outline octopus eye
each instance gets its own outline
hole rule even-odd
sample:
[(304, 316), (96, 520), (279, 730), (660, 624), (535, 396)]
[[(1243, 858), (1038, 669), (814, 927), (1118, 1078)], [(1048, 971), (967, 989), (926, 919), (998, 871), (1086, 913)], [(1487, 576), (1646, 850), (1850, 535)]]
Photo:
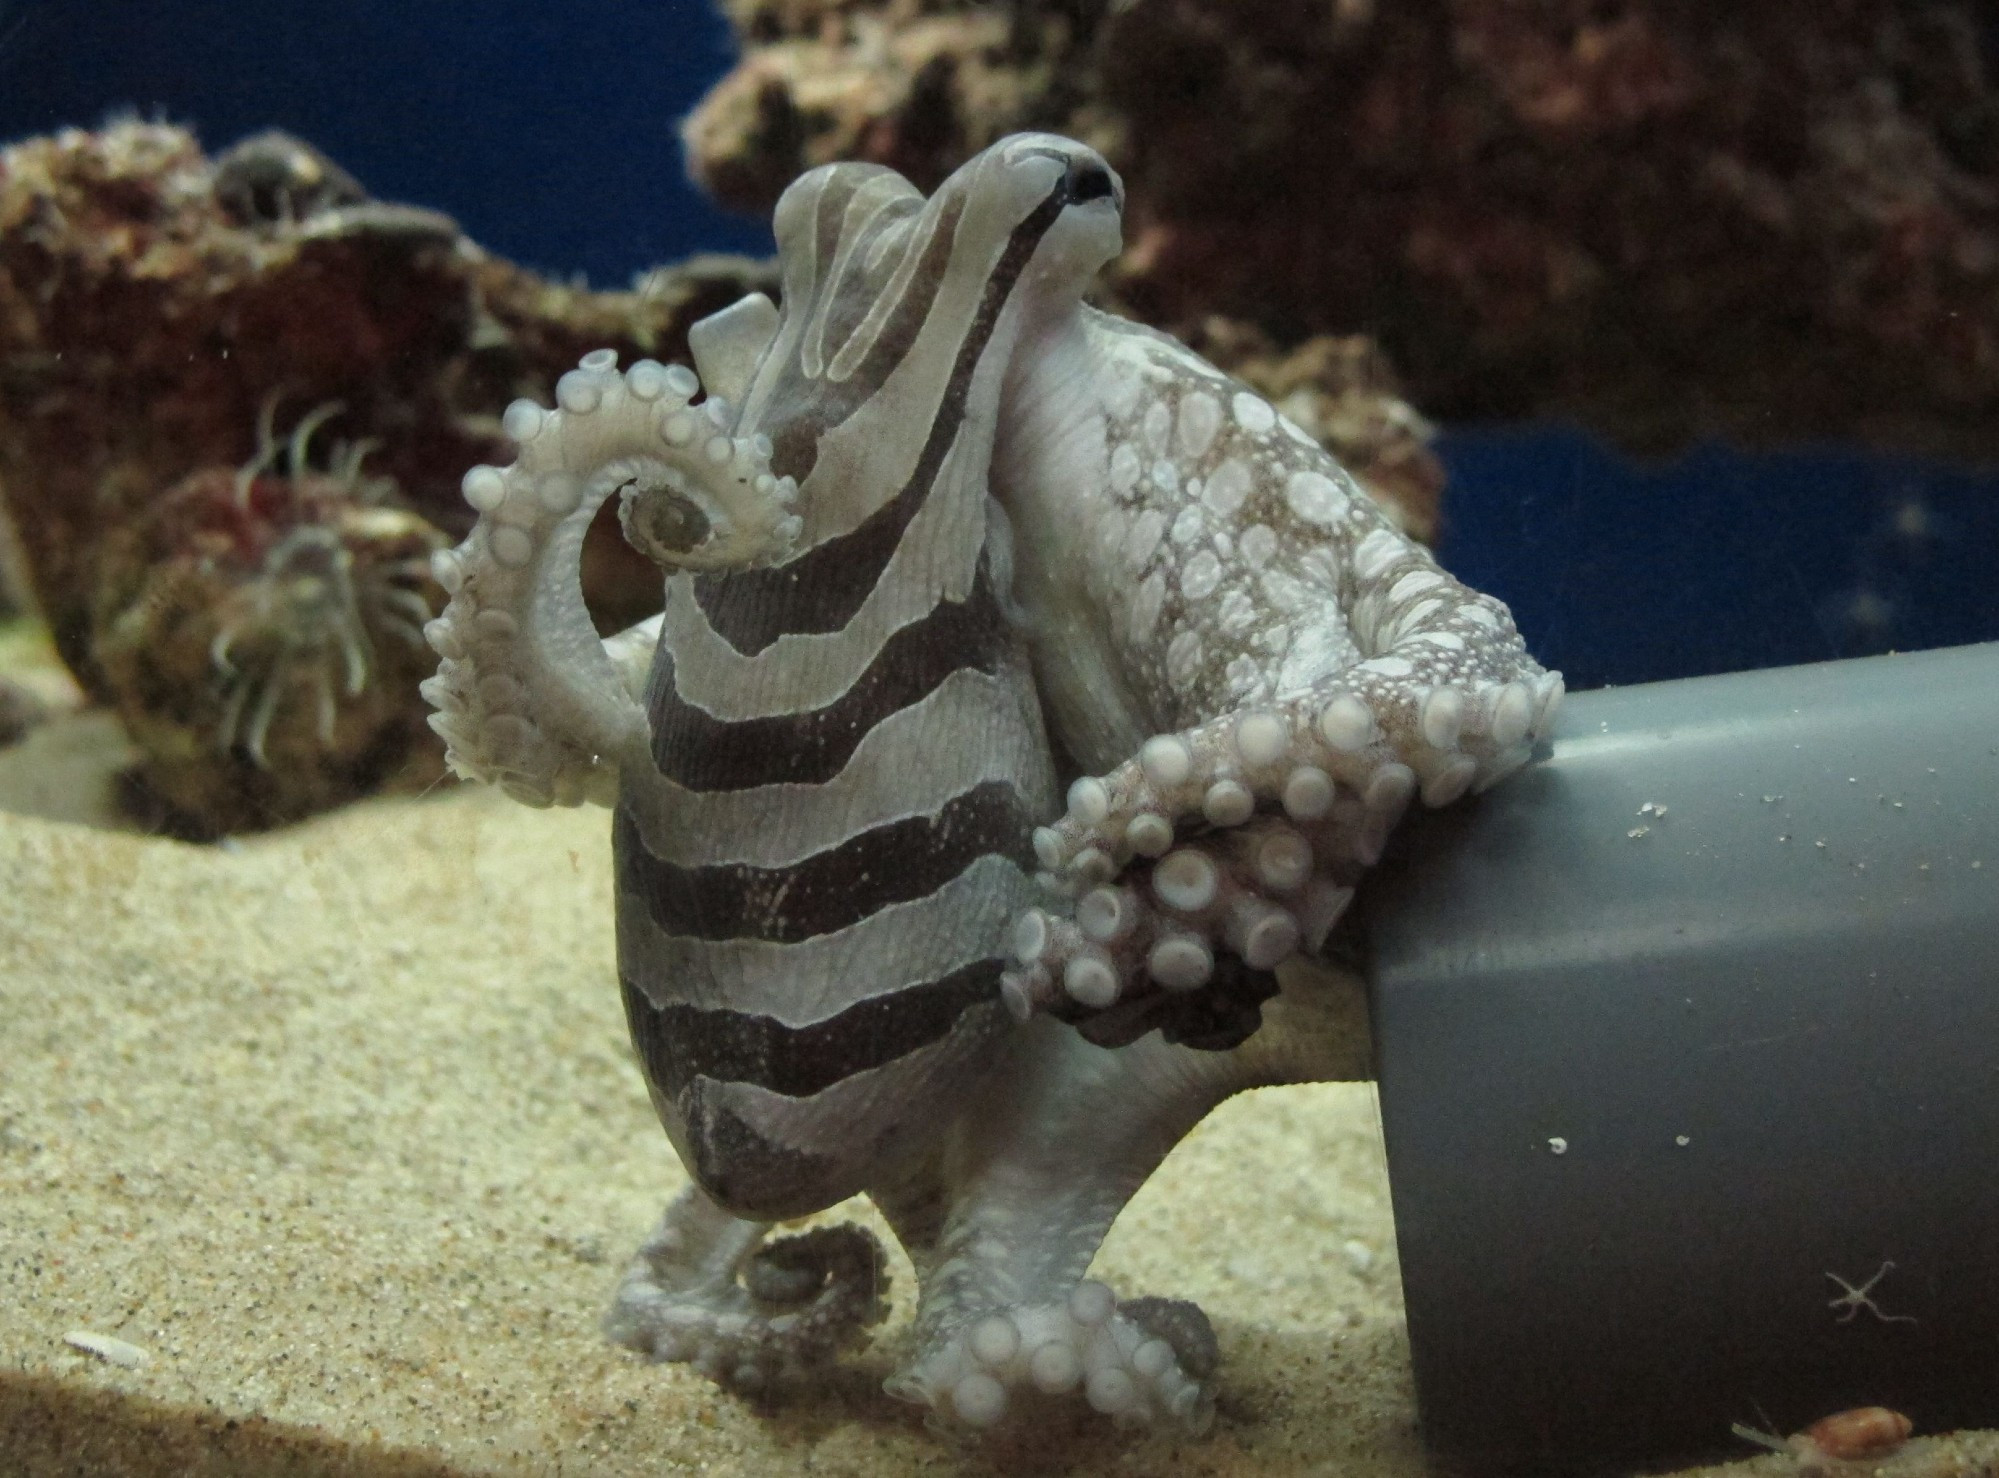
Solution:
[(657, 564), (670, 567), (681, 565), (711, 537), (712, 523), (706, 512), (671, 486), (645, 486), (634, 480), (620, 489), (620, 521), (626, 538), (633, 547)]
[(1112, 197), (1114, 193), (1112, 181), (1108, 170), (1100, 165), (1088, 164), (1072, 170), (1066, 182), (1066, 195), (1069, 203), (1076, 204), (1102, 198)]

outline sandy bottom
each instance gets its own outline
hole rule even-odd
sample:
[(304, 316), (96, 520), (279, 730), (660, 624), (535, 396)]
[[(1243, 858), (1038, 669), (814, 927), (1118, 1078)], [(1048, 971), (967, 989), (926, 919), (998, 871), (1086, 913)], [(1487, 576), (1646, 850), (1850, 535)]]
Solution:
[[(954, 1445), (880, 1392), (908, 1316), (909, 1270), (894, 1254), (896, 1313), (885, 1334), (822, 1390), (768, 1412), (721, 1394), (681, 1367), (650, 1367), (600, 1339), (596, 1325), (622, 1262), (682, 1179), (627, 1054), (612, 970), (606, 815), (533, 812), (469, 790), (420, 802), (378, 803), (231, 849), (204, 849), (0, 814), (0, 1473), (205, 1475), (1121, 1473), (1415, 1475), (1426, 1471), (1416, 1428), (1376, 1107), (1367, 1085), (1270, 1090), (1234, 1100), (1182, 1145), (1115, 1227), (1097, 1268), (1122, 1293), (1163, 1292), (1199, 1300), (1221, 1336), (1225, 1386), (1215, 1432), (1200, 1442), (1135, 1439), (1089, 1419), (1058, 1418), (1008, 1441)], [(1913, 1443), (1886, 1472), (1999, 1472), (1999, 1438)], [(1730, 1472), (1793, 1472), (1778, 1456)]]

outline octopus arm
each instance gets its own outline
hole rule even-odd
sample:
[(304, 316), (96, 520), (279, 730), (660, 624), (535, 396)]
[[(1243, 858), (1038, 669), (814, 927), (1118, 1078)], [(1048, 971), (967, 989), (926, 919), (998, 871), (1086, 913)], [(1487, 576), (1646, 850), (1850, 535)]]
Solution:
[[(1083, 615), (1040, 639), (1086, 645), (1121, 695), (1115, 716), (1051, 706), (1056, 732), (1084, 760), (1108, 758), (1095, 738), (1144, 724), (1112, 763), (1070, 786), (1066, 814), (1035, 834), (1037, 855), (1075, 908), (1027, 915), (1017, 930), (1006, 998), (1018, 1015), (1046, 1009), (1071, 1020), (1096, 1018), (1101, 1041), (1162, 1021), (1155, 996), (1226, 990), (1234, 1000), (1221, 1041), (1254, 1024), (1259, 985), (1240, 976), (1320, 947), (1412, 798), (1442, 807), (1519, 769), (1550, 726), (1563, 684), (1531, 659), (1504, 603), (1463, 586), (1394, 523), (1317, 443), (1259, 398), (1158, 334), (1097, 318), (1048, 360), (1062, 383), (1100, 388), (1059, 398), (1088, 408), (1047, 417), (1042, 444), (1052, 448), (1015, 486), (1060, 486), (1065, 525), (1060, 576), (1043, 580)], [(1213, 1001), (1178, 1008), (1191, 1030), (1212, 1031)]]
[(620, 374), (612, 351), (599, 349), (559, 382), (554, 409), (522, 399), (510, 407), (503, 422), (518, 451), (511, 466), (475, 466), (464, 478), (465, 497), (480, 516), (464, 544), (435, 556), (434, 573), (452, 597), (444, 613), (424, 630), (441, 658), (437, 674), (422, 686), (456, 773), (494, 782), (528, 805), (611, 803), (622, 764), (642, 756), (650, 738), (641, 695), (651, 650), (647, 623), (606, 642), (598, 637), (583, 601), (579, 576), (581, 543), (599, 506), (618, 493), (627, 538), (664, 567), (707, 570), (743, 568), (783, 558), (799, 532), (794, 483), (771, 475), (767, 442), (729, 434), (735, 412), (719, 394), (693, 404), (702, 386), (694, 371), (641, 360)]

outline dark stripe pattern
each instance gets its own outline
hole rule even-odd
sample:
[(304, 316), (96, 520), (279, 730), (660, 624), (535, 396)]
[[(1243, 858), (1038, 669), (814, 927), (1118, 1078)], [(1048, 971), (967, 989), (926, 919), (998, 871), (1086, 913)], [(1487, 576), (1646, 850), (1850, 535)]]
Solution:
[(739, 790), (780, 783), (821, 783), (837, 777), (875, 724), (930, 695), (955, 671), (968, 668), (994, 675), (1001, 671), (1014, 641), (983, 565), (965, 602), (943, 603), (890, 637), (855, 683), (837, 701), (808, 712), (732, 722), (718, 719), (682, 698), (676, 688), (672, 654), (662, 645), (656, 660), (652, 701), (653, 758), (660, 773), (688, 790), (706, 792)]
[[(896, 906), (928, 898), (990, 855), (1032, 871), (1031, 837), (1047, 776), (1013, 773), (1032, 711), (989, 710), (975, 693), (967, 711), (954, 706), (942, 732), (913, 739), (972, 744), (982, 765), (1011, 754), (1003, 772), (945, 799), (941, 774), (909, 789), (916, 815), (855, 830), (843, 792), (794, 791), (799, 860), (770, 868), (729, 860), (729, 837), (701, 837), (703, 864), (656, 857), (626, 804), (613, 813), (621, 932), (676, 966), (640, 984), (629, 960), (622, 981), (630, 1033), (698, 1180), (748, 1215), (794, 1215), (859, 1188), (845, 1183), (873, 1167), (868, 1141), (908, 1127), (907, 1091), (934, 1092), (998, 1022), (999, 942), (983, 935), (997, 913), (988, 894), (947, 938), (935, 980), (909, 980), (895, 967), (892, 919), (867, 934), (885, 939), (875, 978), (833, 981), (847, 1005), (822, 1021), (792, 1027), (772, 1014), (795, 982), (803, 989), (858, 950), (814, 943)], [(1046, 233), (1068, 204), (1107, 192), (1108, 175), (1065, 177), (994, 249), (993, 237), (956, 239), (977, 172), (930, 200), (889, 195), (867, 220), (848, 209), (878, 173), (839, 173), (795, 216), (779, 207), (788, 317), (801, 315), (782, 360), (766, 362), (750, 395), (779, 473), (807, 482), (828, 429), (874, 430), (865, 410), (939, 311), (963, 328), (927, 427), (884, 428), (872, 496), (885, 500), (855, 528), (779, 568), (694, 578), (693, 596), (709, 627), (736, 652), (754, 658), (783, 637), (845, 630), (877, 589), (958, 441), (976, 379), (1007, 301)], [(881, 722), (926, 700), (960, 669), (1024, 681), (1019, 646), (984, 557), (962, 602), (924, 591), (925, 614), (880, 640), (865, 669), (836, 699), (814, 710), (727, 721), (682, 698), (670, 642), (660, 644), (647, 693), (656, 768), (687, 792), (745, 792), (772, 785), (823, 786), (840, 775)], [(748, 1086), (798, 1100), (831, 1093), (854, 1140), (837, 1155), (803, 1153), (790, 1144), (787, 1114), (768, 1115)], [(754, 941), (779, 952), (755, 951), (753, 998), (739, 1000), (698, 975), (721, 964), (690, 945), (653, 950), (643, 929), (680, 941)], [(903, 265), (909, 279), (849, 376), (806, 376), (800, 355), (832, 365)], [(789, 652), (757, 666), (758, 690), (782, 695), (811, 655)], [(847, 1079), (876, 1070), (883, 1075), (849, 1094), (834, 1091)], [(898, 489), (892, 479), (921, 433), (912, 472)], [(966, 712), (989, 713), (994, 732), (973, 733)], [(909, 1079), (895, 1065), (928, 1047)], [(950, 496), (982, 496), (981, 485), (965, 483)], [(983, 282), (950, 274), (986, 270)]]
[(786, 634), (825, 633), (842, 629), (856, 614), (879, 581), (900, 540), (922, 504), (957, 435), (976, 368), (1012, 288), (1046, 232), (1069, 201), (1066, 191), (1058, 189), (1014, 229), (984, 290), (976, 316), (960, 346), (946, 389), (911, 477), (896, 495), (849, 533), (821, 543), (790, 563), (776, 568), (697, 577), (694, 582), (695, 597), (713, 629), (741, 654), (756, 655)]
[[(870, 399), (909, 351), (929, 314), (930, 296), (915, 285), (941, 282), (949, 263), (955, 227), (964, 207), (960, 197), (929, 207), (938, 211), (939, 220), (912, 274), (912, 288), (891, 313), (856, 371), (840, 383), (805, 376), (795, 352), (773, 368), (777, 376), (761, 426), (773, 439), (772, 469), (775, 475), (792, 477), (803, 486), (816, 464), (818, 441), (825, 431), (843, 422)], [(808, 272), (787, 270), (785, 297), (807, 320), (824, 298), (842, 286)], [(877, 218), (874, 233), (854, 256), (864, 264), (879, 233), (896, 228), (914, 234), (915, 223), (904, 223), (925, 206), (912, 189), (903, 209), (892, 208)], [(819, 202), (819, 229), (838, 231), (851, 189), (835, 198), (830, 191)], [(889, 260), (877, 265), (881, 286), (887, 285), (903, 255), (892, 252)], [(827, 324), (829, 335), (849, 320), (837, 310)], [(817, 263), (818, 273), (831, 272), (830, 254)], [(872, 301), (872, 293), (853, 292), (842, 295)]]
[(661, 1088), (676, 1096), (698, 1075), (714, 1076), (723, 1068), (729, 1081), (749, 1082), (789, 1097), (808, 1097), (855, 1073), (882, 1066), (948, 1035), (966, 1008), (997, 999), (1002, 961), (985, 959), (938, 978), (857, 1003), (834, 1016), (805, 1027), (791, 1027), (764, 1015), (675, 1004), (659, 1008), (629, 979), (622, 983), (633, 1041)]
[(870, 828), (800, 862), (772, 869), (740, 864), (685, 866), (659, 859), (650, 852), (627, 808), (620, 805), (613, 818), (620, 891), (644, 902), (658, 930), (673, 936), (707, 940), (752, 939), (791, 944), (845, 928), (891, 905), (928, 896), (984, 856), (998, 854), (1032, 867), (1030, 837), (1034, 821), (1012, 781), (987, 781), (960, 794), (932, 815), (911, 817)]

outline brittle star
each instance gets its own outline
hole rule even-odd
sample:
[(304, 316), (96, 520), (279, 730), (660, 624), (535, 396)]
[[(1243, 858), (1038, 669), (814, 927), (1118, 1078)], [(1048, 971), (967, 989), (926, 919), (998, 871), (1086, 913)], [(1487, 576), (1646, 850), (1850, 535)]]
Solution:
[(1897, 1265), (1891, 1260), (1883, 1262), (1877, 1271), (1861, 1285), (1853, 1285), (1837, 1274), (1829, 1271), (1825, 1275), (1845, 1290), (1842, 1294), (1828, 1301), (1828, 1308), (1843, 1309), (1836, 1322), (1851, 1323), (1863, 1307), (1872, 1313), (1883, 1323), (1905, 1322), (1918, 1323), (1916, 1316), (1886, 1314), (1874, 1301), (1870, 1291)]

